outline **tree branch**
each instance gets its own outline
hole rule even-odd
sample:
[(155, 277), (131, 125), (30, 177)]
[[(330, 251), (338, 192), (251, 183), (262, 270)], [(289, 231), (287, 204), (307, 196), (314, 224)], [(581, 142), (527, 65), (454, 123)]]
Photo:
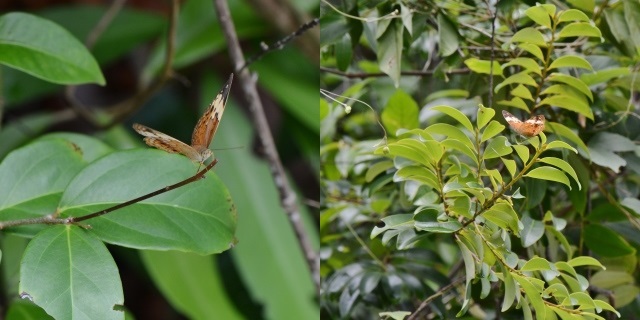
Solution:
[[(316, 286), (316, 292), (319, 293), (320, 281), (319, 259), (306, 232), (302, 223), (301, 214), (296, 202), (297, 196), (290, 186), (275, 146), (255, 84), (255, 79), (246, 69), (239, 72), (238, 77), (241, 89), (248, 102), (254, 126), (259, 134), (261, 145), (266, 155), (272, 175), (280, 196), (281, 204), (287, 215), (303, 252), (314, 282)], [(234, 70), (240, 70), (245, 63), (244, 58), (230, 14), (227, 2), (223, 0), (215, 0), (214, 3), (219, 20), (229, 48), (229, 53), (234, 65)]]

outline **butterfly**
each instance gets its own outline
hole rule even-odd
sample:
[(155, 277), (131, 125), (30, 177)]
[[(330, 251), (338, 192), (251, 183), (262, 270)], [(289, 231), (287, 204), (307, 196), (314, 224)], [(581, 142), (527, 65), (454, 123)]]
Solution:
[(193, 131), (191, 145), (188, 145), (166, 134), (137, 123), (133, 124), (133, 129), (145, 137), (144, 142), (148, 145), (165, 151), (171, 153), (176, 153), (184, 155), (194, 161), (202, 163), (214, 154), (208, 147), (216, 132), (223, 114), (233, 78), (232, 73), (227, 82), (217, 95), (203, 115), (197, 123)]
[(545, 119), (544, 115), (537, 115), (532, 117), (524, 122), (510, 113), (503, 110), (502, 112), (503, 116), (510, 126), (512, 130), (521, 135), (527, 137), (532, 137), (537, 135), (544, 130), (545, 126)]

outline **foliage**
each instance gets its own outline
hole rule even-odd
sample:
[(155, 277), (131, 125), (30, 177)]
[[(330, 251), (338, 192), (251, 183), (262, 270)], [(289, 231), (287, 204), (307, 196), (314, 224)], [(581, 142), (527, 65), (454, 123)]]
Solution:
[[(302, 254), (279, 201), (276, 187), (267, 166), (249, 148), (254, 132), (231, 98), (214, 145), (219, 148), (244, 147), (240, 150), (214, 152), (219, 164), (203, 179), (102, 216), (74, 224), (57, 225), (27, 224), (4, 229), (1, 241), (6, 318), (122, 319), (137, 306), (127, 294), (127, 289), (142, 284), (157, 288), (176, 311), (193, 319), (292, 318), (308, 318), (319, 311), (313, 300), (313, 285)], [(0, 52), (3, 124), (0, 130), (0, 218), (3, 226), (10, 221), (56, 216), (60, 218), (77, 217), (96, 212), (179, 182), (197, 173), (198, 165), (185, 157), (146, 147), (127, 122), (95, 135), (68, 133), (41, 134), (64, 122), (66, 129), (86, 130), (86, 123), (77, 119), (64, 95), (66, 85), (77, 85), (96, 100), (108, 90), (85, 84), (107, 85), (111, 88), (155, 84), (166, 59), (167, 18), (159, 14), (123, 7), (89, 50), (79, 39), (86, 39), (106, 13), (107, 7), (75, 5), (51, 7), (36, 13), (6, 13), (0, 17)], [(189, 135), (197, 116), (203, 112), (222, 85), (219, 77), (227, 78), (232, 69), (222, 53), (227, 48), (211, 1), (193, 0), (181, 2), (172, 71), (184, 73), (178, 77), (202, 94), (196, 102), (188, 101), (173, 82), (147, 103), (155, 108), (137, 119), (141, 123), (183, 136)], [(260, 75), (262, 86), (281, 106), (286, 149), (285, 161), (317, 162), (317, 122), (310, 121), (309, 105), (299, 101), (313, 101), (318, 68), (297, 49), (290, 46), (248, 66)], [(231, 2), (232, 17), (249, 56), (258, 51), (260, 41), (274, 42), (284, 35), (269, 29), (254, 8), (243, 3)], [(117, 67), (131, 64), (135, 57), (138, 74), (125, 73)], [(296, 89), (293, 102), (283, 96), (283, 86)], [(219, 76), (212, 71), (212, 55), (222, 65)], [(291, 67), (294, 62), (297, 68), (285, 79), (278, 73)], [(136, 78), (129, 83), (117, 83), (130, 74)], [(279, 295), (269, 294), (274, 286), (282, 288)], [(63, 106), (50, 106), (49, 101), (65, 101)], [(306, 3), (301, 9), (310, 10), (314, 4)], [(203, 108), (183, 108), (194, 103)], [(151, 317), (138, 309), (141, 318)], [(305, 221), (313, 235), (312, 223)]]
[[(573, 1), (562, 5), (504, 2), (489, 8), (485, 4), (384, 1), (371, 8), (369, 3), (351, 2), (323, 7), (322, 62), (325, 72), (320, 79), (327, 99), (321, 103), (322, 210), (320, 223), (321, 233), (323, 284), (322, 288), (323, 316), (333, 318), (369, 318), (377, 316), (402, 320), (410, 312), (410, 319), (461, 317), (515, 319), (599, 319), (611, 315), (637, 315), (636, 254), (639, 205), (636, 184), (640, 170), (636, 141), (640, 135), (633, 104), (640, 50), (628, 50), (640, 41), (640, 34), (629, 33), (639, 24), (640, 8), (630, 0), (595, 8), (593, 2)], [(530, 138), (508, 135), (496, 112), (514, 109), (546, 116), (546, 131)]]

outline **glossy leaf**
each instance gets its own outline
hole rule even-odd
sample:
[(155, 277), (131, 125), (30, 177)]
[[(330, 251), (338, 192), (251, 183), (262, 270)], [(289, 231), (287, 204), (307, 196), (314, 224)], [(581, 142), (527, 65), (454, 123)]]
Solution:
[(482, 129), (492, 120), (495, 115), (495, 110), (492, 108), (487, 108), (480, 104), (478, 109), (476, 121), (477, 128), (481, 130)]
[(559, 182), (567, 185), (571, 190), (570, 182), (565, 174), (561, 171), (555, 168), (547, 166), (543, 166), (534, 169), (528, 172), (525, 176), (527, 177), (546, 180)]
[(581, 57), (573, 55), (565, 55), (567, 56), (562, 56), (553, 61), (549, 67), (549, 69), (560, 68), (566, 67), (569, 68), (581, 68), (593, 71), (591, 64), (585, 59)]
[(602, 270), (606, 270), (606, 268), (596, 259), (592, 257), (588, 256), (580, 256), (567, 261), (567, 263), (573, 267), (582, 266), (594, 266), (604, 269)]
[(4, 64), (50, 82), (62, 84), (94, 83), (104, 86), (105, 80), (97, 63), (93, 57), (80, 41), (75, 38), (67, 31), (51, 21), (26, 13), (14, 12), (0, 16), (0, 63)]
[[(236, 213), (227, 190), (214, 174), (209, 172), (204, 179), (88, 221), (92, 227), (92, 231), (104, 241), (123, 246), (142, 249), (171, 250), (189, 251), (204, 254), (218, 253), (228, 249), (235, 244)], [(116, 152), (91, 163), (71, 181), (63, 193), (58, 210), (62, 217), (79, 216), (98, 211), (176, 183), (195, 174), (197, 166), (187, 158), (176, 154), (170, 154), (160, 150), (139, 149)]]
[(523, 57), (520, 57), (513, 59), (502, 65), (503, 68), (510, 66), (516, 65), (521, 67), (526, 71), (534, 72), (535, 73), (539, 75), (541, 75), (541, 68), (536, 61), (530, 58)]
[(602, 37), (600, 30), (596, 27), (588, 23), (582, 22), (574, 22), (563, 27), (560, 31), (558, 35), (559, 38), (572, 37)]
[(571, 76), (557, 73), (554, 73), (549, 76), (548, 80), (552, 82), (558, 82), (567, 84), (571, 86), (584, 94), (593, 102), (593, 96), (591, 91), (587, 85), (579, 79)]
[(476, 73), (483, 74), (492, 74), (495, 76), (502, 76), (502, 68), (498, 62), (494, 61), (492, 69), (490, 60), (482, 60), (475, 58), (470, 58), (464, 61), (465, 65), (472, 71)]
[(472, 133), (474, 131), (473, 126), (469, 118), (460, 111), (459, 110), (449, 106), (445, 106), (443, 105), (441, 106), (436, 106), (432, 108), (432, 110), (439, 111), (453, 118), (459, 122), (461, 124), (468, 130)]
[(496, 86), (494, 90), (494, 92), (498, 92), (503, 88), (509, 85), (517, 83), (520, 84), (532, 86), (536, 86), (537, 85), (536, 81), (527, 73), (525, 72), (521, 72), (516, 74), (515, 74), (507, 78)]
[(577, 175), (575, 171), (571, 165), (565, 161), (561, 159), (553, 157), (544, 157), (546, 158), (541, 158), (537, 161), (549, 164), (550, 164), (562, 170), (566, 173), (567, 173), (572, 177), (573, 177), (578, 186), (579, 189), (581, 189), (581, 185)]
[[(569, 128), (559, 123), (551, 122), (547, 122), (545, 127), (547, 128), (548, 132), (552, 132), (556, 134), (561, 137), (563, 137), (576, 144), (580, 149), (582, 151), (588, 154), (589, 150), (587, 146), (577, 134)], [(549, 149), (554, 148), (565, 148), (576, 152), (574, 148), (567, 148), (565, 144), (556, 143), (555, 141), (551, 141), (548, 146)]]
[(484, 156), (483, 154), (484, 159), (490, 159), (504, 156), (510, 154), (512, 151), (510, 144), (504, 135), (491, 140), (485, 149)]
[(539, 6), (535, 6), (527, 9), (524, 13), (532, 20), (538, 24), (542, 26), (544, 26), (550, 29), (552, 28), (550, 16), (549, 14), (543, 7)]
[(522, 29), (515, 33), (511, 40), (513, 42), (518, 43), (522, 42), (526, 43), (533, 44), (540, 47), (546, 47), (547, 45), (542, 34), (537, 30), (531, 27)]
[(576, 9), (570, 9), (564, 11), (559, 14), (558, 18), (558, 22), (577, 21), (589, 22), (589, 17), (581, 11)]
[(490, 124), (483, 130), (481, 138), (481, 142), (484, 142), (494, 137), (498, 134), (504, 131), (505, 127), (505, 126), (494, 120), (491, 120)]
[(540, 221), (533, 219), (527, 215), (522, 218), (522, 222), (524, 227), (521, 233), (521, 241), (524, 248), (528, 247), (532, 245), (542, 238), (544, 234), (545, 228), (544, 224)]
[[(519, 43), (518, 47), (528, 52), (532, 55), (537, 58), (541, 61), (544, 61), (544, 56), (540, 47), (534, 44), (528, 43)], [(540, 72), (537, 73), (540, 74)]]
[(26, 250), (22, 261), (21, 270), (20, 292), (29, 296), (31, 300), (40, 306), (50, 315), (57, 319), (124, 319), (124, 313), (121, 308), (124, 301), (123, 291), (117, 267), (109, 252), (102, 242), (91, 231), (83, 230), (76, 226), (53, 226), (38, 234), (30, 243)]
[(534, 257), (529, 260), (521, 267), (521, 271), (550, 271), (555, 270), (555, 267), (547, 260), (541, 257)]
[(539, 105), (543, 105), (556, 106), (562, 108), (579, 113), (583, 115), (592, 120), (594, 117), (593, 112), (590, 107), (586, 102), (569, 96), (563, 95), (552, 95), (554, 96), (547, 97), (540, 102)]

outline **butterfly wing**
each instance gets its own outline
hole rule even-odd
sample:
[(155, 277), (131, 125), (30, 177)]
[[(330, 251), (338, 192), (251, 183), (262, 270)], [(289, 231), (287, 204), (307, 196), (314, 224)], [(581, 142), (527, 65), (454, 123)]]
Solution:
[(207, 159), (202, 159), (202, 155), (192, 147), (168, 135), (140, 124), (135, 123), (133, 126), (134, 130), (145, 137), (144, 142), (149, 146), (163, 150), (170, 153), (175, 153), (182, 154), (194, 161), (202, 162)]
[(192, 147), (196, 150), (203, 152), (208, 148), (216, 132), (223, 114), (233, 78), (233, 74), (232, 73), (228, 80), (204, 114), (199, 120), (194, 129), (192, 137)]
[(508, 123), (513, 129), (514, 125), (521, 124), (522, 122), (521, 120), (510, 113), (504, 110), (502, 112), (503, 116)]
[(545, 119), (544, 115), (537, 115), (524, 122), (526, 123), (527, 129), (527, 136), (535, 136), (537, 135), (544, 130), (545, 126)]

